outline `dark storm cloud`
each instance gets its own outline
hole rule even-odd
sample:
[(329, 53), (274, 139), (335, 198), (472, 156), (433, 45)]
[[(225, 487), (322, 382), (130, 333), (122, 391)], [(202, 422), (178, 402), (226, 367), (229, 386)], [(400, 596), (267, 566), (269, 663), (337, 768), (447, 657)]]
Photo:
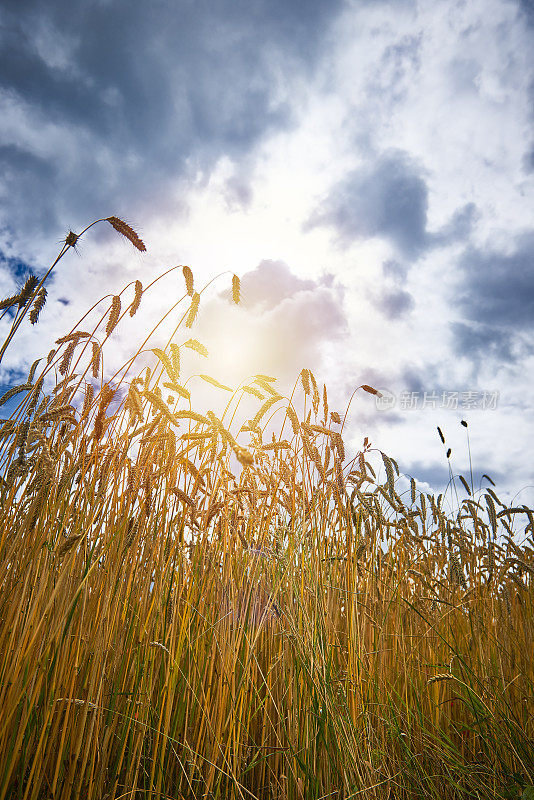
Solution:
[[(520, 12), (527, 23), (529, 27), (531, 51), (532, 54), (532, 46), (534, 42), (532, 35), (534, 31), (534, 0), (519, 0), (519, 6)], [(532, 139), (523, 158), (523, 168), (528, 174), (534, 170), (534, 139)], [(534, 80), (531, 78), (529, 90), (530, 123), (534, 122)], [(529, 62), (532, 64), (532, 55)]]
[(309, 220), (308, 226), (329, 225), (334, 227), (341, 239), (348, 243), (358, 237), (381, 236), (392, 240), (404, 255), (411, 256), (421, 251), (426, 241), (426, 226), (428, 195), (426, 184), (418, 168), (405, 153), (397, 150), (384, 154), (375, 164), (351, 172), (342, 182), (335, 186), (325, 201)]
[[(156, 203), (163, 209), (167, 185), (182, 176), (207, 170), (222, 153), (235, 158), (247, 153), (269, 130), (287, 127), (293, 120), (288, 88), (297, 69), (313, 70), (320, 54), (324, 34), (342, 4), (342, 0), (315, 0), (286, 3), (282, 0), (225, 0), (218, 3), (164, 0), (150, 4), (130, 0), (68, 3), (64, 0), (46, 3), (5, 0), (0, 11), (0, 92), (6, 137), (1, 189), (10, 199), (0, 221), (20, 235), (20, 227), (30, 225), (46, 234), (66, 208), (83, 221), (101, 212), (117, 213), (124, 205), (142, 207)], [(43, 142), (29, 141), (20, 119), (25, 116), (32, 131), (38, 128)]]
[(54, 222), (54, 214), (48, 199), (50, 195), (56, 188), (56, 171), (51, 163), (39, 156), (28, 152), (14, 145), (0, 146), (0, 190), (5, 197), (6, 205), (6, 215), (8, 220), (13, 212), (17, 213), (17, 207), (19, 203), (23, 203), (26, 211), (17, 221), (22, 223), (18, 233), (23, 238), (25, 231), (28, 235), (35, 226), (44, 230), (51, 227)]
[(519, 0), (519, 7), (522, 13), (525, 17), (529, 25), (534, 25), (534, 0)]
[(460, 265), (463, 270), (466, 289), (460, 298), (460, 303), (471, 320), (488, 324), (505, 326), (513, 328), (532, 328), (534, 324), (534, 233), (523, 234), (517, 241), (513, 251), (509, 253), (490, 250), (483, 251), (470, 248), (464, 255)]
[(457, 354), (468, 357), (477, 366), (483, 361), (490, 359), (502, 364), (513, 364), (530, 353), (534, 352), (534, 346), (524, 337), (510, 331), (488, 325), (474, 324), (457, 322), (450, 324), (453, 336), (453, 347)]
[(534, 171), (534, 143), (530, 148), (525, 155), (523, 159), (523, 167), (525, 172), (529, 173)]
[(353, 171), (345, 179), (335, 186), (305, 224), (305, 229), (326, 225), (334, 228), (342, 243), (349, 244), (354, 240), (367, 237), (382, 237), (392, 242), (404, 258), (416, 258), (430, 247), (444, 245), (466, 236), (469, 232), (475, 209), (472, 203), (457, 211), (447, 225), (436, 233), (427, 231), (428, 189), (421, 167), (405, 151), (391, 150), (380, 156), (374, 164)]
[(455, 350), (460, 354), (470, 357), (475, 361), (483, 357), (491, 357), (501, 362), (512, 363), (526, 354), (534, 351), (534, 233), (530, 232), (518, 237), (512, 250), (508, 252), (468, 248), (461, 259), (462, 283), (457, 303), (464, 316), (464, 321), (452, 324)]

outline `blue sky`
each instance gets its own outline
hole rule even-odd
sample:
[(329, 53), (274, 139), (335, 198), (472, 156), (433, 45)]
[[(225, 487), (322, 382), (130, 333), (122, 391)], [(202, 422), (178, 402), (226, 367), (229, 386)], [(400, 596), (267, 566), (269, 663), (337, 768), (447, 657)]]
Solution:
[[(94, 219), (113, 214), (127, 219), (141, 234), (149, 249), (142, 256), (108, 230), (96, 230), (59, 264), (39, 326), (26, 328), (2, 365), (0, 380), (5, 384), (49, 348), (97, 299), (139, 277), (145, 285), (166, 267), (188, 263), (199, 285), (226, 269), (242, 276), (244, 307), (233, 310), (216, 290), (204, 302), (195, 335), (209, 346), (212, 358), (204, 370), (227, 383), (257, 370), (277, 375), (282, 386), (290, 386), (304, 366), (329, 387), (332, 407), (344, 408), (354, 388), (365, 382), (391, 391), (396, 407), (380, 411), (369, 394), (353, 400), (348, 431), (349, 449), (356, 452), (365, 436), (399, 461), (400, 468), (441, 492), (449, 472), (435, 426), (440, 425), (453, 449), (453, 469), (466, 473), (469, 458), (460, 419), (468, 419), (475, 469), (493, 475), (504, 497), (533, 502), (533, 476), (528, 443), (534, 434), (532, 388), (534, 384), (534, 124), (534, 8), (530, 0), (440, 1), (251, 0), (127, 2), (3, 2), (0, 10), (0, 291), (7, 297), (22, 279), (25, 264), (42, 273), (69, 229), (78, 231)], [(145, 300), (143, 325), (147, 325), (181, 288), (174, 276)], [(129, 353), (134, 331), (126, 326), (117, 330), (108, 359), (109, 370)]]

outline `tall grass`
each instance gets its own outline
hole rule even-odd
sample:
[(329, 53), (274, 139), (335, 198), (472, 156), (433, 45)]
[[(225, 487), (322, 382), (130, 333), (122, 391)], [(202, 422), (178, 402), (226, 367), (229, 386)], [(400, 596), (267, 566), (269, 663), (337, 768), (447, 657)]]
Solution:
[[(195, 411), (179, 365), (184, 346), (202, 356), (203, 344), (189, 338), (201, 300), (189, 268), (184, 268), (185, 294), (173, 309), (178, 325), (166, 347), (154, 348), (154, 366), (136, 375), (136, 353), (118, 374), (103, 382), (100, 337), (108, 338), (122, 317), (137, 312), (144, 291), (138, 280), (128, 306), (123, 291), (92, 331), (75, 329), (61, 339), (39, 375), (36, 364), (18, 393), (21, 403), (1, 427), (0, 552), (0, 798), (85, 798), (92, 800), (128, 798), (498, 798), (528, 796), (533, 782), (534, 517), (527, 507), (507, 508), (492, 489), (470, 494), (453, 515), (445, 513), (442, 498), (420, 492), (414, 481), (400, 496), (397, 462), (384, 455), (385, 481), (378, 480), (376, 455), (367, 442), (353, 460), (346, 459), (340, 414), (328, 408), (328, 397), (310, 370), (303, 370), (291, 398), (278, 394), (273, 377), (256, 375), (231, 394), (221, 417)], [(239, 419), (242, 398), (255, 396), (259, 409), (251, 421)], [(304, 418), (297, 416), (298, 395), (304, 394)], [(239, 281), (232, 279), (233, 301), (239, 303)], [(279, 433), (264, 441), (266, 424)], [(528, 527), (522, 545), (513, 533)]]

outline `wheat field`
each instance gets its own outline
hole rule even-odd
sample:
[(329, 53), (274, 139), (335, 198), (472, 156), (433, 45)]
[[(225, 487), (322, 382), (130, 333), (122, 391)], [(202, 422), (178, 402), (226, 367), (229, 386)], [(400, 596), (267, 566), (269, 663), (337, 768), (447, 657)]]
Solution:
[[(352, 798), (534, 798), (534, 514), (527, 506), (507, 507), (492, 484), (480, 491), (462, 477), (465, 498), (451, 514), (442, 499), (423, 492), (412, 478), (403, 492), (398, 462), (365, 443), (359, 453), (345, 453), (342, 412), (329, 407), (328, 393), (310, 369), (303, 369), (290, 397), (278, 393), (274, 376), (256, 375), (235, 390), (204, 374), (200, 377), (227, 398), (224, 413), (195, 411), (180, 360), (186, 349), (202, 361), (206, 350), (192, 330), (202, 300), (189, 267), (179, 268), (184, 291), (173, 307), (178, 324), (168, 344), (152, 348), (152, 366), (137, 370), (138, 351), (116, 376), (102, 375), (102, 353), (120, 320), (135, 316), (146, 292), (139, 280), (109, 300), (107, 311), (91, 331), (77, 325), (0, 403), (19, 403), (0, 426), (0, 798), (90, 800), (207, 798), (348, 800)], [(0, 303), (13, 320), (1, 357), (25, 318), (36, 325), (46, 301), (44, 282), (57, 261), (42, 281), (29, 280), (18, 295)], [(115, 217), (105, 219), (140, 251), (144, 244), (127, 224)], [(258, 404), (252, 420), (239, 416), (243, 396)], [(232, 302), (240, 303), (239, 278), (232, 276)], [(58, 261), (80, 237), (70, 232)], [(375, 391), (363, 384), (354, 401)]]

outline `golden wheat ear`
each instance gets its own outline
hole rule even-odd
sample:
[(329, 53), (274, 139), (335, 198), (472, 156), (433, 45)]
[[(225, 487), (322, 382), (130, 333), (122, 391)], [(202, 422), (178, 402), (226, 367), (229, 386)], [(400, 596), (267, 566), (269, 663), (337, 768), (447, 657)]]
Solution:
[(189, 266), (185, 265), (182, 268), (183, 275), (186, 285), (186, 291), (189, 296), (193, 296), (194, 292), (194, 280), (192, 271)]
[(40, 312), (41, 312), (46, 302), (47, 294), (47, 290), (43, 287), (39, 291), (34, 302), (32, 309), (30, 313), (30, 321), (32, 325), (36, 324), (38, 320)]
[(135, 285), (135, 290), (134, 299), (131, 305), (130, 310), (130, 316), (133, 317), (137, 311), (140, 305), (141, 299), (143, 292), (143, 288), (142, 283), (138, 280), (136, 280)]
[(6, 298), (0, 301), (0, 311), (8, 308), (15, 304), (20, 302), (21, 298), (20, 292), (19, 294), (12, 296)]
[(240, 303), (240, 280), (238, 276), (234, 274), (232, 278), (232, 297), (233, 301), (236, 305)]
[(18, 301), (19, 309), (23, 307), (31, 298), (34, 291), (39, 284), (39, 280), (35, 275), (30, 275), (27, 279), (23, 287), (20, 292)]
[(133, 229), (126, 223), (122, 220), (114, 216), (105, 219), (112, 225), (112, 227), (122, 235), (126, 237), (139, 251), (146, 251), (146, 246)]

